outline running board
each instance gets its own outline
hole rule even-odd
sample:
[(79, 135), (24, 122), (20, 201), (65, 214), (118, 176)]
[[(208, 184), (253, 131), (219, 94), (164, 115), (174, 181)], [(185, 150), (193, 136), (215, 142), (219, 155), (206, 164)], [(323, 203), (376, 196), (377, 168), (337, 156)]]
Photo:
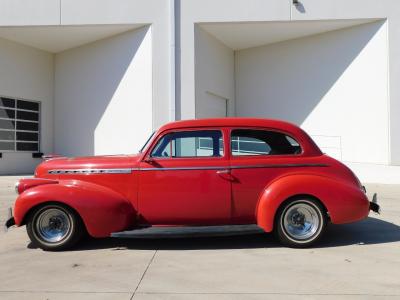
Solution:
[(232, 225), (210, 226), (187, 226), (159, 227), (155, 226), (143, 228), (140, 228), (128, 231), (116, 232), (111, 234), (111, 237), (120, 238), (165, 238), (188, 237), (197, 237), (220, 236), (227, 236), (242, 235), (264, 233), (264, 230), (255, 224), (248, 225)]

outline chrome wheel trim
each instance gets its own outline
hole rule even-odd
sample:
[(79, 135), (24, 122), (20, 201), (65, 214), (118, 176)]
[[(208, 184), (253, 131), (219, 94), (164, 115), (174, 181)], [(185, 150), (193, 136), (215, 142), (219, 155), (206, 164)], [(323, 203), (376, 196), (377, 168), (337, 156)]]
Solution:
[(303, 201), (301, 202), (297, 202), (290, 206), (284, 211), (282, 219), (282, 224), (285, 232), (289, 238), (298, 242), (306, 242), (310, 240), (314, 237), (320, 232), (322, 228), (321, 223), (321, 214), (318, 209), (314, 205), (307, 201)]
[(49, 208), (44, 210), (40, 213), (36, 219), (36, 231), (39, 238), (45, 242), (51, 244), (57, 243), (63, 240), (71, 233), (72, 223), (70, 216), (63, 210), (56, 208)]

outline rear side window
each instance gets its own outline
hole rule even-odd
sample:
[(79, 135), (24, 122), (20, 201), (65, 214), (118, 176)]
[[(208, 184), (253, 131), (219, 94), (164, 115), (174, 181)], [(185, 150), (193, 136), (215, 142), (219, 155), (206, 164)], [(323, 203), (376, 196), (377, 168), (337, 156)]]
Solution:
[(301, 148), (298, 142), (291, 137), (279, 132), (262, 130), (244, 129), (237, 129), (232, 131), (231, 136), (231, 152), (233, 156), (256, 155), (292, 155), (301, 153)]
[(221, 131), (215, 130), (206, 130), (202, 131), (190, 131), (169, 133), (162, 137), (154, 148), (151, 153), (152, 158), (153, 157), (218, 157), (223, 156), (223, 143)]

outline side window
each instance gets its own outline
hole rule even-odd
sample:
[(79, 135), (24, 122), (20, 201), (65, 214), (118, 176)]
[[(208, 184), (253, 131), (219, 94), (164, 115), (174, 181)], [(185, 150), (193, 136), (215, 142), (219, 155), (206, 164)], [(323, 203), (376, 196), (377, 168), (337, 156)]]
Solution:
[(279, 132), (262, 130), (244, 129), (237, 129), (232, 131), (231, 136), (231, 150), (233, 156), (256, 155), (278, 155), (301, 154), (301, 148), (298, 142), (291, 137)]
[(202, 131), (190, 131), (169, 133), (162, 137), (153, 149), (151, 153), (151, 157), (218, 157), (223, 156), (223, 146), (222, 133), (217, 130), (206, 130)]

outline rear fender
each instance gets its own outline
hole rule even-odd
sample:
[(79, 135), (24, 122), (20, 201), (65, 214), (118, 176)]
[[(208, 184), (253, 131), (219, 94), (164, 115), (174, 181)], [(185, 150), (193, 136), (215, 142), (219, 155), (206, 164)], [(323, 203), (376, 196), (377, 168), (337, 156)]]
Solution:
[(339, 224), (347, 223), (357, 221), (367, 217), (369, 210), (369, 203), (367, 197), (359, 188), (354, 185), (331, 178), (317, 175), (296, 174), (283, 177), (275, 181), (264, 189), (260, 197), (256, 211), (257, 224), (267, 232), (271, 232), (274, 227), (275, 216), (281, 204), (285, 201), (293, 197), (300, 195), (308, 195), (318, 199), (326, 208), (332, 223)]
[(136, 213), (130, 202), (120, 194), (108, 188), (95, 184), (87, 182), (75, 180), (59, 180), (57, 184), (46, 184), (33, 187), (20, 194), (16, 201), (14, 211), (14, 218), (17, 225), (19, 226), (24, 224), (26, 215), (34, 208), (40, 205), (51, 202), (56, 202), (64, 204), (71, 207), (79, 214), (83, 221), (89, 234), (94, 237), (108, 237), (110, 233), (120, 231), (132, 227)]

